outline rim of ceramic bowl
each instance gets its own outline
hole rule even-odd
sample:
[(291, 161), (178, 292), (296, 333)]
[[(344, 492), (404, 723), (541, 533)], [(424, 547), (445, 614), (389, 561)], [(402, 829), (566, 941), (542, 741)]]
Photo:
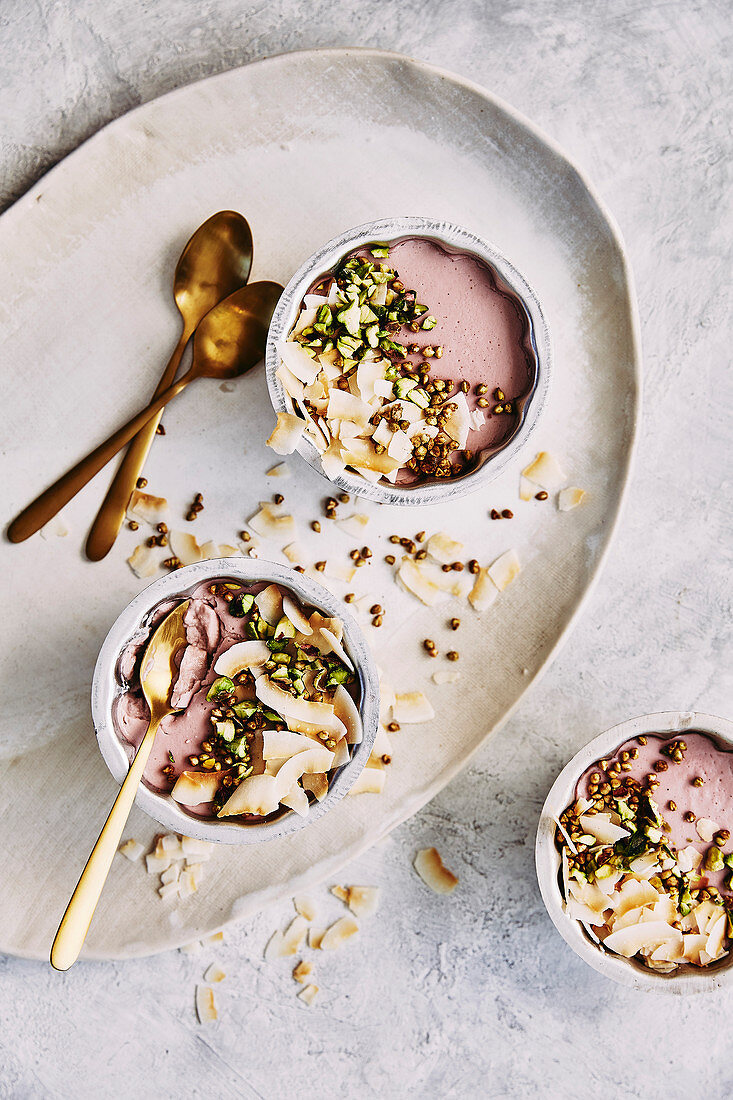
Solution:
[(561, 858), (555, 844), (556, 820), (574, 798), (577, 781), (586, 769), (597, 760), (610, 756), (625, 742), (642, 734), (687, 732), (698, 731), (709, 736), (718, 747), (724, 750), (733, 750), (733, 721), (700, 712), (668, 711), (641, 715), (615, 725), (586, 744), (563, 769), (550, 790), (542, 810), (536, 835), (535, 864), (541, 895), (549, 916), (559, 933), (579, 957), (601, 974), (621, 984), (644, 991), (668, 993), (680, 996), (715, 990), (733, 979), (733, 953), (703, 970), (689, 966), (666, 974), (654, 971), (635, 961), (607, 952), (588, 937), (579, 922), (569, 917), (563, 908), (559, 878)]
[(294, 324), (303, 298), (315, 277), (330, 270), (348, 251), (375, 240), (390, 242), (409, 235), (419, 235), (475, 255), (492, 267), (520, 301), (529, 320), (530, 338), (536, 365), (535, 385), (526, 403), (522, 420), (510, 441), (475, 470), (454, 481), (432, 482), (413, 487), (392, 485), (381, 481), (375, 484), (347, 471), (333, 478), (327, 478), (322, 469), (319, 451), (304, 435), (295, 449), (312, 468), (332, 484), (355, 495), (382, 503), (413, 506), (441, 503), (468, 495), (496, 478), (506, 468), (533, 433), (547, 398), (552, 362), (551, 340), (548, 325), (537, 295), (525, 278), (497, 248), (466, 228), (447, 221), (412, 216), (376, 220), (352, 228), (331, 239), (301, 265), (287, 284), (276, 308), (269, 327), (266, 351), (266, 377), (272, 405), (276, 413), (293, 411), (276, 373), (281, 362), (275, 344), (287, 336)]
[(161, 600), (188, 595), (193, 588), (209, 579), (232, 577), (251, 584), (260, 581), (278, 584), (291, 590), (299, 600), (331, 616), (339, 616), (344, 626), (344, 646), (358, 672), (361, 694), (359, 707), (363, 728), (363, 739), (355, 748), (350, 761), (337, 771), (323, 800), (312, 804), (307, 816), (302, 817), (291, 810), (274, 820), (256, 824), (212, 821), (191, 815), (167, 794), (158, 793), (141, 784), (136, 797), (136, 805), (166, 829), (198, 839), (234, 844), (250, 844), (291, 835), (323, 817), (350, 789), (366, 764), (377, 732), (379, 709), (379, 682), (375, 664), (359, 626), (337, 598), (317, 582), (281, 565), (260, 559), (217, 558), (187, 566), (154, 581), (132, 600), (114, 622), (101, 648), (96, 664), (92, 684), (91, 707), (98, 745), (107, 766), (116, 781), (120, 784), (129, 770), (130, 760), (124, 744), (115, 731), (112, 719), (112, 703), (121, 690), (116, 675), (118, 661), (125, 646), (141, 628), (146, 617)]

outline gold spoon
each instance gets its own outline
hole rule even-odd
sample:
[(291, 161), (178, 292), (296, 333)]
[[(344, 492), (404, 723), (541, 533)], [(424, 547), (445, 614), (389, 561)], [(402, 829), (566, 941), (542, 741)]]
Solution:
[(231, 295), (208, 313), (199, 325), (194, 337), (192, 366), (186, 374), (102, 444), (94, 450), (25, 508), (10, 524), (6, 534), (11, 542), (23, 542), (51, 519), (145, 424), (192, 381), (204, 377), (226, 379), (243, 374), (263, 358), (270, 319), (283, 289), (277, 282), (263, 281), (245, 286)]
[(169, 702), (173, 677), (177, 669), (175, 657), (186, 641), (183, 619), (191, 601), (186, 600), (172, 611), (157, 628), (147, 646), (141, 662), (141, 688), (150, 710), (150, 723), (65, 911), (51, 949), (50, 962), (55, 969), (66, 972), (76, 960), (86, 936), (137, 792), (161, 720), (174, 711)]
[[(222, 300), (247, 283), (251, 268), (253, 252), (253, 240), (249, 224), (243, 216), (227, 209), (213, 215), (197, 229), (184, 248), (175, 271), (173, 293), (174, 299), (183, 320), (183, 329), (177, 345), (152, 397), (159, 397), (173, 382), (185, 347), (203, 317)], [(93, 561), (100, 560), (109, 552), (123, 523), (128, 503), (149, 452), (162, 413), (158, 413), (149, 420), (132, 441), (92, 525), (86, 544), (86, 556)]]

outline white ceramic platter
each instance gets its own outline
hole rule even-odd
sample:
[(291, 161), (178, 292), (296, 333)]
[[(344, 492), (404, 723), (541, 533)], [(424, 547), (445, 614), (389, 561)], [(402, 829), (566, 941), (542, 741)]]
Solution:
[[(510, 712), (558, 647), (599, 568), (618, 514), (633, 449), (639, 403), (639, 346), (634, 298), (622, 245), (612, 221), (577, 170), (527, 122), (479, 87), (404, 57), (372, 51), (330, 50), (275, 57), (174, 92), (114, 122), (53, 170), (0, 219), (0, 320), (4, 353), (6, 445), (3, 516), (9, 517), (148, 399), (180, 330), (170, 291), (174, 262), (192, 230), (218, 208), (245, 212), (255, 236), (254, 278), (287, 279), (325, 240), (369, 219), (416, 214), (461, 223), (494, 244), (525, 274), (543, 303), (555, 347), (550, 398), (530, 448), (486, 490), (457, 502), (416, 511), (366, 504), (374, 564), (359, 571), (349, 589), (370, 594), (387, 609), (385, 627), (366, 631), (397, 689), (425, 689), (436, 707), (435, 721), (396, 733), (385, 794), (348, 797), (309, 829), (261, 848), (218, 849), (199, 893), (171, 912), (142, 868), (118, 859), (87, 939), (85, 957), (130, 957), (184, 943), (329, 874), (418, 809), (456, 773)], [(89, 564), (80, 549), (109, 479), (104, 472), (63, 512), (70, 534), (0, 547), (6, 587), (0, 748), (6, 760), (0, 783), (4, 830), (0, 914), (0, 950), (44, 958), (58, 920), (114, 795), (115, 786), (99, 756), (89, 713), (89, 688), (98, 648), (122, 607), (143, 587), (124, 562), (140, 537), (127, 530), (103, 564)], [(273, 422), (263, 369), (233, 384), (199, 383), (171, 406), (145, 471), (152, 491), (168, 497), (175, 526), (196, 491), (205, 493), (206, 509), (197, 522), (199, 537), (230, 543), (260, 500), (282, 490), (300, 525), (309, 560), (346, 557), (355, 542), (331, 526), (319, 537), (307, 529), (328, 486), (295, 454), (291, 479), (278, 484), (264, 475), (276, 459), (262, 446)], [(429, 610), (398, 589), (383, 562), (385, 534), (411, 535), (445, 528), (484, 564), (514, 546), (525, 564), (521, 575), (483, 616), (447, 605)], [(518, 472), (540, 448), (552, 450), (587, 497), (580, 509), (560, 515), (552, 503), (518, 501)], [(420, 639), (461, 651), (459, 683), (437, 687)], [(148, 842), (157, 827), (136, 808), (126, 834)], [(512, 522), (491, 523), (490, 507), (513, 509)], [(456, 636), (444, 624), (455, 613), (464, 624)]]

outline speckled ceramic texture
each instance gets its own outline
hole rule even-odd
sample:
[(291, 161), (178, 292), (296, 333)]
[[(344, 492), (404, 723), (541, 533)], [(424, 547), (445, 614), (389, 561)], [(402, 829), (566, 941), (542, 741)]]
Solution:
[[(405, 236), (424, 237), (477, 256), (495, 270), (523, 304), (529, 323), (529, 335), (535, 362), (535, 378), (531, 394), (524, 407), (521, 421), (511, 439), (472, 472), (458, 479), (407, 486), (391, 485), (383, 479), (373, 484), (348, 469), (330, 482), (340, 488), (379, 503), (414, 506), (450, 501), (474, 492), (498, 477), (530, 438), (546, 401), (551, 369), (551, 347), (549, 329), (538, 298), (524, 277), (500, 251), (468, 229), (448, 222), (414, 216), (373, 221), (351, 229), (331, 240), (304, 262), (288, 283), (273, 315), (268, 334), (266, 361), (268, 387), (275, 412), (294, 411), (276, 374), (280, 364), (277, 342), (285, 339), (296, 321), (304, 295), (317, 277), (329, 271), (349, 252), (373, 241), (391, 243)], [(315, 470), (323, 475), (319, 452), (310, 440), (303, 436), (296, 450)]]
[[(363, 627), (379, 664), (397, 691), (423, 690), (436, 710), (433, 721), (398, 731), (383, 794), (347, 796), (307, 829), (264, 845), (219, 845), (207, 868), (206, 887), (173, 911), (161, 903), (151, 879), (121, 859), (114, 866), (84, 946), (85, 958), (140, 956), (188, 942), (332, 875), (434, 797), (504, 722), (558, 650), (606, 559), (629, 476), (640, 410), (640, 353), (635, 299), (624, 247), (614, 223), (582, 173), (532, 124), (479, 86), (407, 57), (369, 50), (337, 49), (282, 55), (180, 89), (112, 123), (49, 173), (0, 219), (0, 247), (14, 262), (0, 269), (0, 300), (8, 373), (5, 403), (14, 429), (3, 480), (9, 517), (148, 399), (181, 329), (170, 286), (176, 261), (192, 230), (216, 209), (241, 209), (251, 223), (256, 243), (252, 279), (274, 278), (284, 285), (324, 241), (389, 212), (466, 225), (509, 257), (536, 291), (553, 337), (553, 370), (545, 410), (529, 442), (485, 490), (414, 512), (363, 500), (353, 510), (368, 513), (372, 560), (347, 583), (319, 573), (337, 597), (350, 590), (377, 600), (388, 610), (383, 628)], [(42, 957), (116, 792), (98, 749), (87, 703), (94, 664), (110, 623), (143, 586), (124, 561), (147, 532), (125, 530), (104, 562), (88, 563), (80, 550), (112, 469), (93, 481), (63, 511), (70, 535), (0, 546), (1, 567), (26, 596), (5, 606), (6, 683), (14, 685), (0, 713), (0, 753), (12, 758), (0, 774), (0, 799), (13, 826), (0, 902), (0, 950)], [(230, 543), (261, 502), (282, 488), (308, 564), (320, 559), (346, 564), (353, 542), (333, 523), (311, 532), (328, 486), (298, 455), (288, 461), (292, 478), (281, 486), (266, 473), (279, 460), (263, 445), (275, 422), (264, 371), (254, 370), (230, 384), (201, 381), (171, 403), (145, 468), (150, 490), (170, 500), (169, 528), (193, 529), (199, 539)], [(412, 536), (418, 528), (448, 531), (485, 565), (512, 547), (522, 560), (522, 573), (483, 615), (462, 603), (426, 608), (396, 584), (382, 550), (393, 531)], [(556, 454), (572, 483), (588, 490), (581, 508), (559, 515), (554, 504), (518, 501), (519, 473), (540, 449)], [(437, 686), (419, 638), (442, 639), (451, 614), (461, 617), (459, 683)], [(150, 845), (159, 826), (134, 807), (127, 833)], [(182, 519), (195, 492), (204, 492), (205, 510), (191, 528)], [(22, 825), (29, 800), (45, 806), (31, 836)], [(495, 503), (514, 508), (512, 522), (491, 523), (488, 512)], [(403, 156), (385, 159), (361, 154), (397, 143)], [(281, 562), (281, 545), (262, 542), (260, 557)], [(54, 872), (38, 879), (28, 847)], [(61, 577), (51, 603), (39, 577)], [(28, 635), (28, 621), (44, 623)]]
[(348, 792), (367, 762), (376, 735), (379, 715), (379, 681), (372, 657), (359, 626), (339, 601), (323, 586), (291, 569), (259, 559), (243, 560), (229, 557), (208, 560), (185, 567), (155, 581), (135, 598), (117, 618), (102, 646), (95, 668), (91, 693), (92, 714), (99, 748), (115, 780), (121, 783), (129, 767), (128, 753), (115, 731), (112, 719), (112, 703), (121, 690), (115, 672), (121, 652), (137, 632), (150, 611), (163, 600), (188, 595), (198, 584), (221, 577), (233, 578), (246, 585), (261, 582), (274, 583), (293, 592), (298, 599), (328, 615), (340, 618), (344, 625), (344, 646), (358, 674), (360, 693), (359, 707), (363, 728), (363, 740), (353, 748), (350, 762), (337, 771), (323, 800), (314, 802), (305, 817), (290, 811), (273, 820), (255, 824), (210, 820), (189, 813), (168, 794), (157, 793), (141, 783), (135, 803), (167, 829), (203, 840), (234, 844), (250, 844), (287, 837), (319, 819)]
[(591, 741), (572, 758), (555, 781), (544, 804), (538, 827), (535, 848), (535, 862), (541, 894), (549, 915), (563, 938), (582, 959), (600, 973), (619, 983), (645, 992), (661, 992), (682, 996), (716, 990), (733, 982), (733, 955), (729, 954), (707, 968), (685, 966), (667, 974), (653, 971), (634, 959), (627, 959), (605, 950), (589, 938), (578, 921), (571, 919), (564, 910), (558, 878), (561, 867), (561, 858), (555, 843), (556, 820), (574, 799), (578, 780), (588, 767), (599, 759), (612, 756), (623, 743), (642, 734), (700, 732), (707, 734), (722, 749), (733, 750), (733, 721), (705, 714), (693, 712), (661, 712), (636, 717), (616, 725)]

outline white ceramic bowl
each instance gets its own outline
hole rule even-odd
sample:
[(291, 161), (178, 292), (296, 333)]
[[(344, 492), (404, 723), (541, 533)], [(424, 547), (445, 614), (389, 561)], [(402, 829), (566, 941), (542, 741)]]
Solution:
[(290, 589), (298, 599), (330, 616), (337, 615), (344, 624), (343, 644), (358, 673), (360, 688), (360, 713), (363, 725), (363, 741), (354, 748), (350, 762), (337, 771), (323, 800), (314, 803), (305, 818), (290, 810), (274, 820), (259, 824), (203, 819), (190, 813), (167, 794), (157, 793), (141, 784), (136, 800), (138, 806), (167, 829), (199, 839), (235, 844), (247, 844), (286, 836), (319, 819), (348, 792), (368, 760), (377, 730), (379, 710), (379, 685), (377, 672), (366, 642), (355, 620), (345, 611), (340, 601), (318, 583), (286, 567), (257, 559), (222, 558), (209, 560), (183, 568), (153, 582), (128, 604), (112, 626), (100, 650), (93, 677), (91, 705), (98, 744), (107, 766), (117, 782), (121, 783), (128, 771), (132, 748), (118, 737), (112, 722), (112, 703), (121, 690), (116, 671), (121, 652), (140, 628), (150, 611), (163, 600), (187, 596), (198, 584), (220, 577), (230, 577), (243, 583), (270, 582)]
[(536, 839), (535, 854), (536, 868), (541, 894), (549, 916), (564, 939), (581, 958), (598, 972), (622, 984), (649, 992), (662, 992), (683, 995), (714, 990), (733, 981), (733, 954), (706, 968), (684, 967), (668, 974), (653, 971), (640, 962), (608, 952), (589, 938), (579, 923), (564, 912), (560, 885), (561, 859), (555, 843), (556, 820), (574, 799), (577, 781), (589, 766), (600, 759), (612, 756), (623, 743), (642, 734), (701, 732), (708, 735), (723, 750), (733, 750), (733, 722), (702, 713), (674, 711), (643, 715), (616, 725), (591, 741), (573, 757), (560, 774), (549, 792), (541, 814)]
[[(291, 404), (276, 375), (280, 362), (276, 344), (287, 337), (297, 318), (303, 298), (317, 277), (331, 270), (346, 254), (363, 245), (375, 241), (392, 242), (406, 236), (421, 236), (473, 254), (493, 268), (522, 303), (529, 321), (530, 337), (536, 364), (536, 380), (534, 389), (524, 408), (522, 418), (510, 440), (478, 468), (454, 480), (433, 481), (413, 486), (395, 486), (381, 481), (373, 485), (355, 473), (346, 471), (331, 482), (347, 492), (383, 503), (405, 505), (433, 504), (465, 496), (496, 478), (514, 457), (534, 430), (547, 395), (551, 365), (551, 347), (548, 327), (538, 298), (525, 279), (497, 249), (467, 229), (451, 223), (420, 217), (401, 217), (370, 222), (346, 231), (326, 244), (301, 265), (287, 285), (272, 317), (267, 340), (266, 363), (267, 383), (275, 412), (292, 411)], [(305, 437), (296, 450), (315, 470), (323, 475), (318, 449)]]

